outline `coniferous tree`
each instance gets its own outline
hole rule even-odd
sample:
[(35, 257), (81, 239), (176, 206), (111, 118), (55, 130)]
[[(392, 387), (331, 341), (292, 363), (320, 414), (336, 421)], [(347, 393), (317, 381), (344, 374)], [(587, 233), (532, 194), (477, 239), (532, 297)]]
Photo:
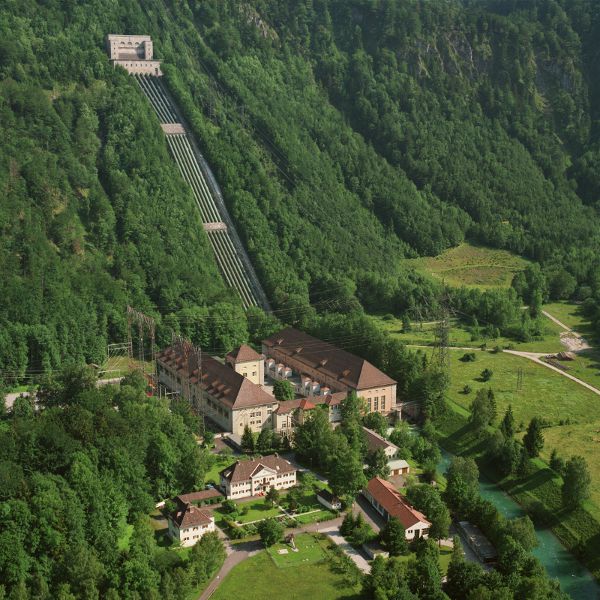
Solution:
[(509, 404), (504, 416), (500, 425), (500, 430), (506, 439), (513, 437), (515, 432), (515, 421), (514, 416), (512, 410), (512, 406)]
[(542, 422), (538, 417), (534, 417), (530, 422), (523, 440), (524, 446), (529, 457), (533, 458), (537, 457), (543, 448), (544, 440), (542, 429)]

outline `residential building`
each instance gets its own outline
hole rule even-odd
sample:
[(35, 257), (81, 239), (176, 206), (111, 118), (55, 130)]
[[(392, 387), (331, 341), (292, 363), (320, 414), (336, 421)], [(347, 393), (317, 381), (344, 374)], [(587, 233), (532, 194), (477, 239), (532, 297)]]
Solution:
[(392, 484), (380, 478), (377, 477), (370, 480), (362, 493), (376, 510), (381, 514), (386, 521), (393, 517), (397, 518), (405, 529), (405, 536), (408, 541), (420, 537), (427, 538), (431, 524), (422, 513), (416, 510)]
[(175, 540), (179, 541), (183, 547), (193, 546), (204, 534), (211, 531), (215, 531), (215, 521), (213, 516), (207, 511), (198, 508), (190, 503), (178, 505), (177, 509), (168, 516), (168, 531), (170, 536)]
[(363, 430), (367, 444), (368, 453), (374, 452), (375, 450), (382, 449), (388, 459), (392, 459), (395, 456), (399, 449), (396, 445), (386, 439), (376, 432), (363, 426)]
[(296, 479), (297, 469), (288, 461), (275, 454), (248, 461), (238, 461), (220, 472), (221, 487), (228, 499), (234, 499), (265, 494), (272, 487), (279, 489), (285, 489), (296, 485)]
[(157, 355), (157, 367), (159, 382), (176, 392), (191, 403), (197, 410), (209, 418), (224, 430), (241, 435), (246, 425), (254, 432), (259, 432), (264, 428), (273, 427), (272, 413), (278, 406), (277, 400), (260, 386), (236, 371), (231, 363), (225, 365), (214, 358), (204, 354), (200, 356), (190, 344), (179, 342), (168, 347)]
[(369, 411), (380, 412), (384, 415), (396, 410), (396, 382), (366, 360), (291, 327), (282, 330), (263, 340), (262, 347), (268, 374), (275, 378), (292, 378), (296, 374), (296, 390), (301, 394), (307, 396), (325, 396), (332, 392), (343, 392), (347, 394), (352, 391), (365, 400)]
[(321, 489), (316, 495), (317, 501), (324, 506), (330, 510), (338, 511), (341, 510), (342, 506), (341, 500), (326, 489)]
[(257, 385), (264, 385), (264, 356), (260, 354), (246, 344), (242, 344), (240, 347), (227, 354), (225, 359), (227, 364), (231, 366), (235, 371), (248, 379), (253, 383)]

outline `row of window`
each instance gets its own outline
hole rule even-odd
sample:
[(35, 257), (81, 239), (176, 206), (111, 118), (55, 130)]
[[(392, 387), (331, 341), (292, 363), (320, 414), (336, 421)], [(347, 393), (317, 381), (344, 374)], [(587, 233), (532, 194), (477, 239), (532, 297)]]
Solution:
[[(368, 400), (369, 406), (369, 410), (378, 411), (381, 407), (381, 410), (385, 410), (386, 404), (386, 399), (385, 395), (380, 397), (375, 397), (372, 402), (370, 397)], [(381, 406), (380, 403), (380, 399), (381, 401)]]

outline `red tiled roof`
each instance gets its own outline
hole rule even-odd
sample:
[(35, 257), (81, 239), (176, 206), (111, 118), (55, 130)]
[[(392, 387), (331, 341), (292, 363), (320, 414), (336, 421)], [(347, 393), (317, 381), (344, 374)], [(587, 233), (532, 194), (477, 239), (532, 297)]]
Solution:
[(295, 410), (299, 408), (303, 410), (313, 410), (317, 406), (307, 398), (303, 398), (301, 399), (297, 399), (285, 401), (280, 402), (278, 407), (275, 412), (278, 414), (286, 414)]
[(258, 459), (243, 461), (239, 461), (222, 470), (220, 473), (223, 477), (233, 483), (245, 481), (249, 480), (254, 473), (265, 467), (277, 472), (278, 473), (287, 473), (296, 471), (297, 469), (291, 465), (288, 461), (276, 455), (269, 455)]
[(404, 497), (389, 482), (377, 477), (370, 480), (367, 485), (367, 490), (370, 494), (385, 510), (390, 516), (398, 519), (405, 529), (409, 528), (420, 522), (430, 525), (430, 523), (423, 514), (410, 505)]
[(211, 489), (201, 491), (193, 492), (187, 494), (183, 494), (176, 496), (174, 500), (180, 504), (185, 505), (189, 503), (198, 502), (222, 496), (222, 495), (218, 490), (214, 488), (209, 488)]
[(289, 327), (280, 331), (265, 339), (262, 343), (266, 346), (293, 358), (310, 368), (347, 386), (359, 390), (395, 384), (396, 382), (366, 360), (293, 328)]
[(379, 448), (385, 449), (391, 447), (398, 451), (399, 449), (396, 445), (389, 441), (384, 438), (376, 432), (363, 426), (363, 429), (367, 443), (368, 451), (372, 452)]
[(180, 506), (177, 510), (170, 514), (170, 518), (179, 529), (211, 523), (213, 519), (211, 515), (204, 511), (188, 503), (184, 506)]
[(345, 392), (335, 392), (335, 393), (327, 395), (323, 397), (323, 403), (329, 406), (333, 406), (340, 405), (347, 396), (348, 394)]
[[(234, 409), (273, 404), (277, 402), (275, 398), (264, 391), (262, 387), (253, 383), (230, 367), (226, 366), (212, 357), (203, 354), (201, 361), (201, 388), (212, 396)], [(177, 371), (183, 377), (188, 379), (193, 383), (198, 383), (199, 370), (192, 360), (183, 356), (181, 347), (175, 346), (169, 346), (157, 355), (157, 362)]]
[(243, 362), (260, 360), (263, 358), (262, 355), (257, 352), (252, 348), (246, 344), (242, 344), (242, 345), (235, 349), (225, 357), (235, 363)]

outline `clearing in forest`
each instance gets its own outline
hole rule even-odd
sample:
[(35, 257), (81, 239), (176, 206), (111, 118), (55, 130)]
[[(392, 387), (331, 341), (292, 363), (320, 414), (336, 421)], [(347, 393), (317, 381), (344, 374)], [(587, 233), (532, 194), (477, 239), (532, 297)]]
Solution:
[(528, 261), (505, 250), (495, 249), (463, 243), (456, 247), (449, 249), (436, 257), (423, 257), (416, 259), (409, 259), (405, 262), (417, 270), (439, 279), (443, 279), (447, 284), (458, 287), (465, 286), (482, 288), (507, 287), (511, 284), (514, 274), (526, 268)]

